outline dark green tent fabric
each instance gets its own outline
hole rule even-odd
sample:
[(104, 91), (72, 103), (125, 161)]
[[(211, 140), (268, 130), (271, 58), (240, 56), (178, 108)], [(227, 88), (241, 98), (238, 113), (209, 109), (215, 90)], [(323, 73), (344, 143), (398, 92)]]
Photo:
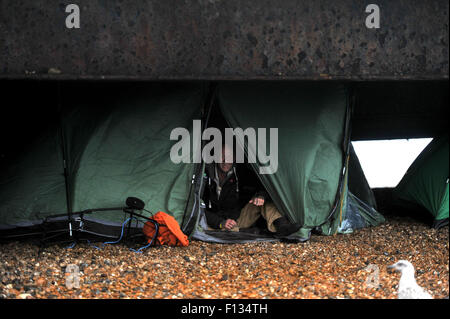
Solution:
[[(303, 225), (297, 235), (307, 239), (312, 229), (326, 223), (336, 199), (340, 177), (343, 167), (343, 143), (345, 116), (347, 107), (347, 91), (343, 86), (332, 84), (309, 84), (257, 82), (255, 83), (225, 83), (220, 85), (218, 95), (221, 110), (231, 128), (267, 128), (267, 136), (269, 136), (269, 128), (278, 128), (278, 169), (275, 174), (258, 175), (279, 209), (292, 221)], [(260, 165), (253, 164), (257, 173)]]
[(397, 203), (401, 205), (401, 200), (417, 204), (425, 208), (434, 216), (435, 220), (441, 220), (449, 217), (449, 189), (448, 185), (449, 167), (449, 139), (447, 135), (432, 140), (411, 165), (402, 179), (394, 190), (394, 195)]
[(20, 157), (9, 165), (8, 169), (2, 169), (0, 176), (0, 228), (8, 228), (14, 226), (30, 226), (39, 222), (44, 218), (50, 215), (68, 211), (66, 199), (63, 162), (62, 157), (60, 136), (58, 128), (55, 125), (36, 137), (36, 141), (32, 147), (24, 150)]
[[(71, 151), (71, 168), (73, 179), (71, 190), (74, 199), (73, 210), (78, 211), (95, 207), (121, 207), (128, 196), (134, 196), (144, 200), (147, 209), (154, 213), (161, 210), (174, 216), (179, 223), (182, 219), (192, 176), (194, 164), (176, 164), (170, 161), (170, 149), (175, 142), (169, 139), (172, 129), (179, 127), (192, 129), (192, 120), (199, 117), (203, 97), (201, 87), (189, 87), (184, 88), (165, 90), (159, 87), (144, 91), (134, 91), (129, 95), (109, 106), (109, 112), (94, 124), (95, 130), (88, 136), (79, 135), (80, 129), (67, 133), (69, 149), (82, 145), (82, 151)], [(96, 216), (117, 221), (116, 213), (98, 213)], [(76, 119), (68, 118), (68, 122), (81, 123)], [(86, 118), (95, 118), (86, 110)]]
[[(4, 170), (7, 176), (1, 178), (0, 191), (0, 225), (4, 228), (17, 226), (39, 218), (34, 217), (37, 212), (41, 212), (44, 216), (67, 213), (67, 199), (65, 195), (65, 187), (62, 144), (67, 155), (69, 197), (72, 213), (89, 209), (123, 207), (128, 196), (134, 196), (143, 199), (147, 209), (153, 213), (163, 211), (173, 215), (180, 224), (189, 194), (194, 164), (186, 163), (175, 164), (170, 159), (170, 150), (175, 141), (169, 140), (172, 129), (179, 127), (191, 129), (193, 119), (199, 118), (204, 98), (204, 87), (200, 84), (140, 84), (121, 92), (110, 92), (101, 105), (96, 106), (89, 103), (69, 103), (63, 107), (62, 127), (64, 134), (64, 143), (61, 143), (61, 136), (56, 129), (48, 131), (17, 164)], [(87, 217), (105, 224), (120, 224), (124, 219), (124, 213), (117, 211), (97, 212)]]

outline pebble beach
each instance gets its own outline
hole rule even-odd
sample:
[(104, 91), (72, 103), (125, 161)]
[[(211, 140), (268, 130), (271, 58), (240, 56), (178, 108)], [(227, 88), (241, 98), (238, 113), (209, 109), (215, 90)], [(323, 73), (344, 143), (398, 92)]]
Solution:
[(390, 218), (380, 226), (358, 230), (351, 234), (330, 236), (313, 235), (307, 243), (264, 242), (241, 244), (215, 244), (191, 240), (189, 247), (171, 247), (163, 246), (146, 248), (140, 255), (123, 244), (107, 245), (99, 249), (88, 243), (78, 243), (71, 248), (66, 245), (52, 245), (43, 249), (33, 242), (12, 242), (0, 244), (0, 298), (9, 299), (216, 299), (396, 299), (400, 274), (387, 270), (388, 266), (399, 260), (408, 260), (415, 266), (417, 283), (428, 291), (436, 299), (448, 298), (449, 292), (449, 226), (436, 230), (424, 224), (410, 219)]

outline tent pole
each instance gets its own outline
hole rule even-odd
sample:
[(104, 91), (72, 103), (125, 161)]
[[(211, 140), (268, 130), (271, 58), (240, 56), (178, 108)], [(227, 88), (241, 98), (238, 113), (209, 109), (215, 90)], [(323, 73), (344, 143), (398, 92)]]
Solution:
[[(207, 127), (209, 120), (214, 101), (216, 96), (217, 88), (218, 84), (214, 82), (208, 84), (207, 95), (203, 106), (202, 115), (202, 125), (201, 132)], [(187, 227), (193, 215), (192, 213), (185, 225), (185, 220), (189, 202), (190, 202), (190, 195), (196, 179), (202, 180), (203, 176), (202, 175), (201, 169), (203, 165), (199, 164), (195, 169), (193, 179), (190, 186), (189, 192), (189, 196), (186, 203), (183, 216), (182, 223), (181, 222), (182, 228), (182, 232), (187, 231)], [(201, 148), (203, 150), (204, 142), (202, 139), (201, 144)], [(203, 112), (206, 108), (206, 120), (205, 115)], [(194, 196), (198, 196), (195, 193)]]
[(63, 160), (64, 177), (65, 183), (66, 201), (68, 218), (69, 234), (71, 238), (76, 236), (73, 236), (72, 217), (72, 211), (70, 198), (69, 179), (67, 164), (67, 156), (64, 131), (63, 126), (62, 101), (61, 103), (61, 84), (59, 80), (57, 83), (57, 90), (59, 121), (59, 125), (61, 145)]
[(344, 183), (348, 168), (348, 160), (350, 148), (351, 139), (352, 121), (352, 117), (355, 100), (354, 91), (352, 85), (347, 86), (347, 99), (345, 117), (344, 130), (344, 134), (342, 143), (343, 155), (343, 165), (340, 176), (339, 181), (334, 207), (331, 209), (330, 213), (324, 222), (314, 228), (319, 228), (331, 220), (335, 220), (336, 216), (334, 216), (343, 191), (345, 191)]

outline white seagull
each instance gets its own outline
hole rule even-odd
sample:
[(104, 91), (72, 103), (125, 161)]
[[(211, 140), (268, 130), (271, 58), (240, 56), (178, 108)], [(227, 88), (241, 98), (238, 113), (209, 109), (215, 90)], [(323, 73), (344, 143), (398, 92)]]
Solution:
[(413, 265), (409, 261), (401, 260), (388, 267), (389, 269), (393, 269), (401, 272), (401, 276), (398, 287), (398, 299), (434, 299), (430, 294), (417, 284), (415, 277), (415, 271)]

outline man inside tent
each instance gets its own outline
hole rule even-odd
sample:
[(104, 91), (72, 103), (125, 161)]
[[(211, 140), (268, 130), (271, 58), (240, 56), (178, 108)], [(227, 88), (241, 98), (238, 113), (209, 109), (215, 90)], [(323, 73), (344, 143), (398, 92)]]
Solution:
[(249, 231), (254, 230), (253, 226), (261, 216), (265, 219), (269, 231), (280, 237), (287, 236), (299, 230), (302, 225), (296, 224), (292, 224), (286, 217), (282, 216), (276, 207), (269, 199), (267, 192), (263, 191), (257, 192), (249, 202), (241, 209), (239, 202), (239, 192), (238, 179), (232, 155), (232, 150), (226, 144), (222, 148), (222, 161), (219, 163), (211, 163), (206, 166), (206, 170), (208, 181), (204, 194), (204, 200), (207, 206), (205, 214), (208, 225), (214, 229), (220, 229), (230, 231)]

